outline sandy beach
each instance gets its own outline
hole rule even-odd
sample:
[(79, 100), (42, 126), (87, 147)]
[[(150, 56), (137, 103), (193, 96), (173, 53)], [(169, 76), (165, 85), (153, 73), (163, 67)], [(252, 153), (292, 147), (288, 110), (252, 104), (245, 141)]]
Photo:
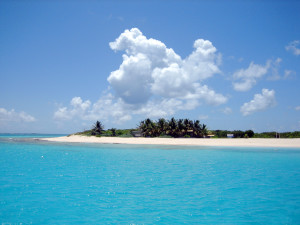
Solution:
[(131, 138), (109, 137), (99, 137), (89, 136), (73, 135), (69, 136), (50, 138), (40, 138), (39, 140), (55, 142), (80, 143), (90, 143), (113, 144), (128, 144), (165, 145), (170, 145), (193, 146), (227, 146), (256, 147), (289, 147), (300, 148), (300, 138), (290, 139), (266, 139), (260, 138), (238, 139), (208, 139), (202, 138), (198, 139), (190, 138)]

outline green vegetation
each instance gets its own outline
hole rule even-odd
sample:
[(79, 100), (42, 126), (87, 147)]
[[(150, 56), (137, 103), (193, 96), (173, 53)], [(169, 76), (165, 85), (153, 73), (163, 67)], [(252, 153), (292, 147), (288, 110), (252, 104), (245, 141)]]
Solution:
[(271, 132), (255, 133), (251, 130), (243, 131), (237, 130), (233, 131), (221, 130), (214, 130), (216, 131), (211, 131), (215, 136), (215, 138), (226, 138), (227, 136), (227, 134), (233, 134), (234, 136), (234, 138), (268, 138), (300, 138), (300, 131), (290, 132), (284, 132), (280, 133), (276, 132)]
[(233, 134), (234, 136), (234, 138), (250, 138), (254, 137), (255, 133), (251, 130), (244, 131), (236, 130), (232, 131), (224, 130), (214, 130), (216, 131), (211, 131), (215, 136), (215, 138), (227, 138), (227, 134)]
[(92, 132), (92, 128), (91, 130), (87, 130), (82, 132), (75, 133), (75, 135), (93, 136), (102, 137), (100, 136), (107, 137), (133, 137), (132, 133), (130, 132), (135, 131), (137, 130), (135, 129), (118, 129), (112, 130), (114, 129), (104, 130), (102, 131), (101, 135), (94, 135)]
[(97, 121), (94, 126), (92, 130), (91, 131), (91, 135), (100, 136), (101, 136), (102, 132), (104, 131), (104, 127), (100, 121)]
[(120, 129), (112, 128), (105, 131), (103, 124), (99, 121), (96, 122), (91, 130), (88, 130), (81, 132), (76, 133), (75, 135), (80, 135), (102, 137), (100, 136), (111, 137), (134, 137), (133, 133), (138, 133), (138, 135), (145, 137), (158, 137), (162, 138), (179, 137), (187, 137), (185, 138), (195, 137), (200, 138), (206, 136), (208, 131), (205, 124), (200, 124), (199, 120), (194, 121), (187, 119), (181, 119), (177, 120), (174, 118), (168, 121), (161, 117), (158, 121), (153, 121), (148, 118), (147, 120), (141, 121), (137, 129)]
[(99, 137), (103, 136), (104, 137), (133, 137), (132, 132), (133, 131), (137, 131), (137, 129), (119, 129), (113, 128), (106, 130), (104, 130), (104, 128), (103, 124), (99, 121), (97, 121), (93, 126), (93, 128), (89, 130), (86, 130), (82, 132), (75, 133), (75, 135), (94, 136)]
[(113, 129), (106, 130), (102, 135), (102, 136), (111, 137), (133, 137), (132, 132), (133, 131), (137, 130), (135, 129), (121, 129), (111, 128)]
[(300, 131), (297, 131), (293, 132), (281, 132), (283, 133), (269, 132), (257, 133), (253, 136), (256, 138), (276, 138), (276, 136), (277, 134), (277, 137), (284, 138), (300, 138)]
[(172, 118), (168, 121), (163, 118), (161, 118), (156, 121), (149, 119), (149, 118), (140, 122), (137, 129), (120, 129), (112, 128), (105, 131), (103, 125), (100, 121), (96, 121), (92, 128), (92, 129), (81, 132), (76, 133), (75, 135), (80, 135), (102, 137), (100, 136), (109, 137), (133, 137), (137, 134), (144, 137), (150, 137), (169, 138), (173, 137), (196, 138), (201, 138), (205, 137), (210, 136), (214, 138), (227, 138), (227, 134), (233, 134), (233, 138), (274, 138), (278, 137), (283, 138), (300, 138), (300, 131), (290, 132), (284, 132), (280, 133), (276, 132), (272, 132), (254, 133), (254, 131), (250, 130), (243, 131), (239, 130), (230, 131), (226, 130), (207, 130), (207, 126), (205, 124), (201, 124), (199, 120), (194, 121), (187, 119), (178, 119)]
[(146, 137), (162, 137), (166, 136), (177, 137), (187, 137), (185, 138), (194, 137), (201, 138), (207, 135), (207, 129), (205, 124), (200, 124), (199, 120), (194, 121), (187, 119), (182, 119), (176, 120), (175, 118), (171, 118), (171, 120), (167, 121), (163, 118), (161, 118), (157, 121), (155, 122), (148, 118), (148, 119), (145, 120), (140, 122), (139, 128), (141, 131), (143, 136)]

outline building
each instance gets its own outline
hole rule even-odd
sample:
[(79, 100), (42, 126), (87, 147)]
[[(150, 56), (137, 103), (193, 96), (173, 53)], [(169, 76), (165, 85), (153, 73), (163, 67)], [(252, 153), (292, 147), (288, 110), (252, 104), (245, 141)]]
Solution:
[(131, 131), (131, 133), (133, 136), (134, 137), (142, 137), (142, 132), (140, 131)]
[(205, 138), (212, 138), (216, 135), (210, 134), (208, 135), (206, 135)]

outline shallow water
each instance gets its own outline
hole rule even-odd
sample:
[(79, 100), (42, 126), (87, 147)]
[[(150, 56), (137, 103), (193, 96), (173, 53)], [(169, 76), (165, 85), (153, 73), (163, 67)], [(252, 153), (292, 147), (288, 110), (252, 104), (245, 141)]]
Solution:
[(0, 141), (3, 140), (1, 141), (8, 139), (15, 139), (19, 140), (31, 138), (44, 138), (55, 137), (66, 136), (66, 134), (38, 134), (34, 133), (30, 134), (26, 133), (13, 134), (7, 133), (0, 133)]
[(55, 144), (32, 141), (18, 141), (3, 139), (0, 142), (0, 223), (7, 224), (139, 224), (242, 224), (246, 223), (257, 224), (300, 224), (300, 149), (264, 148), (236, 148), (190, 147), (126, 145), (81, 144), (77, 145), (69, 144)]

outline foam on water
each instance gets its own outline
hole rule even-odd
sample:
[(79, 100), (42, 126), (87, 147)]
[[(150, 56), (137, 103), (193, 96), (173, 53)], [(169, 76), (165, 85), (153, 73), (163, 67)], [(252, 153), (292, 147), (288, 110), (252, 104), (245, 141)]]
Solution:
[(239, 224), (247, 223), (262, 224), (300, 224), (300, 149), (248, 148), (188, 148), (172, 146), (152, 146), (72, 144), (58, 144), (31, 142), (0, 141), (0, 223), (7, 224), (144, 224)]

